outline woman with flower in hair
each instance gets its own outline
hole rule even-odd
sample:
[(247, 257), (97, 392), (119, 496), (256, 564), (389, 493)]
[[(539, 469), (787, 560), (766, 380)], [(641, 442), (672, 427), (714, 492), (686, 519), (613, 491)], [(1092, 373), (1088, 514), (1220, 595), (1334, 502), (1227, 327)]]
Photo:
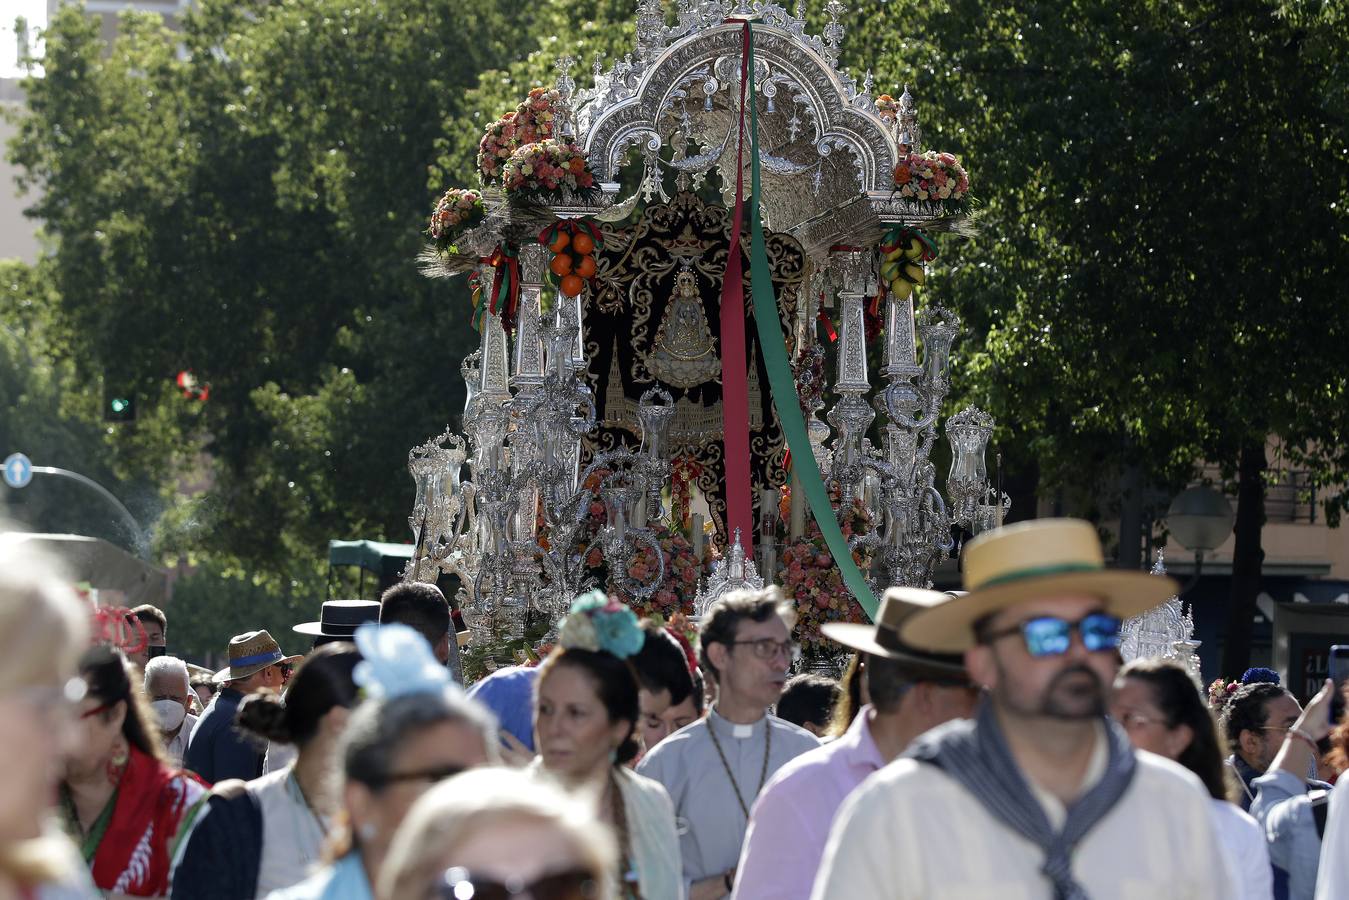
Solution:
[(355, 666), (354, 679), (365, 699), (350, 716), (338, 749), (342, 764), (338, 824), (329, 835), (324, 857), (331, 862), (306, 881), (269, 895), (268, 900), (371, 900), (375, 882), (397, 829), (414, 803), (435, 784), (468, 769), (499, 762), (495, 723), (489, 711), (466, 696), (435, 656), (425, 638), (406, 625), (366, 623), (356, 630), (354, 640), (363, 660)]
[(535, 731), (542, 769), (573, 790), (591, 793), (599, 800), (599, 817), (613, 826), (619, 848), (618, 896), (643, 900), (678, 900), (682, 891), (681, 860), (673, 806), (663, 786), (632, 771), (626, 765), (638, 753), (639, 681), (628, 659), (641, 649), (646, 638), (633, 612), (597, 590), (578, 598), (560, 626), (558, 646), (540, 666), (535, 703)]

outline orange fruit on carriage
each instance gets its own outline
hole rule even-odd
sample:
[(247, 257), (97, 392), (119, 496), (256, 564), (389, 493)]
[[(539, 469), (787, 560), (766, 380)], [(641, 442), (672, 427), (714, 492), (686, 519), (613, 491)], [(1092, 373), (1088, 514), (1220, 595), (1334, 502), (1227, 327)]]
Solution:
[(559, 231), (554, 239), (548, 245), (550, 250), (555, 254), (561, 253), (570, 243), (570, 237), (566, 231)]
[(580, 257), (574, 270), (577, 275), (584, 279), (593, 278), (597, 270), (597, 266), (593, 255), (585, 255)]
[(572, 239), (572, 246), (575, 252), (582, 255), (587, 255), (593, 252), (595, 245), (593, 238), (588, 234), (584, 232), (578, 232)]
[(574, 297), (580, 294), (584, 287), (585, 282), (581, 277), (575, 274), (568, 274), (561, 279), (560, 286), (561, 293), (565, 296), (570, 297)]
[(573, 268), (573, 263), (571, 255), (566, 253), (559, 253), (553, 257), (550, 263), (550, 271), (555, 275), (560, 277), (569, 275)]

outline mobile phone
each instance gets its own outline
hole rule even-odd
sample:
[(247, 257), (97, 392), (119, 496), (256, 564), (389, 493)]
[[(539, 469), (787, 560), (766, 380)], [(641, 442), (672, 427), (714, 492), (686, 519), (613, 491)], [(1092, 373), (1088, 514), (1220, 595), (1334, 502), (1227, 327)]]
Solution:
[(1338, 644), (1330, 646), (1329, 653), (1328, 675), (1334, 681), (1334, 694), (1332, 698), (1330, 710), (1330, 721), (1332, 726), (1338, 724), (1343, 717), (1346, 709), (1343, 690), (1345, 684), (1349, 679), (1349, 645)]
[(167, 649), (166, 645), (148, 645), (147, 648), (148, 658), (154, 658), (164, 656), (167, 654)]

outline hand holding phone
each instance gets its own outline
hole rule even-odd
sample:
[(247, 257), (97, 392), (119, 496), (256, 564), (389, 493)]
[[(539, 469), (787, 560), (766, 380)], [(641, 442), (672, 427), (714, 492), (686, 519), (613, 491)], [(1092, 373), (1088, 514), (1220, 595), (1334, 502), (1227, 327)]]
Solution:
[(1338, 725), (1344, 716), (1346, 709), (1343, 691), (1346, 681), (1349, 681), (1349, 645), (1332, 645), (1329, 651), (1329, 677), (1334, 681), (1335, 691), (1329, 709), (1330, 723), (1332, 727)]

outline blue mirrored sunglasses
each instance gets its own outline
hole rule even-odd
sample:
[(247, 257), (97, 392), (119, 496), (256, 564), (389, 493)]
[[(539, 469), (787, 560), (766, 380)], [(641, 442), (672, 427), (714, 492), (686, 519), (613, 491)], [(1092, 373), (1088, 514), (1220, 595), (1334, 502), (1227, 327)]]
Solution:
[(1006, 629), (985, 634), (982, 639), (982, 643), (990, 643), (1003, 637), (1019, 633), (1023, 638), (1028, 653), (1034, 658), (1064, 654), (1069, 650), (1074, 629), (1080, 634), (1085, 649), (1092, 652), (1116, 650), (1120, 643), (1121, 618), (1104, 613), (1092, 613), (1075, 622), (1052, 616), (1042, 616), (1033, 618)]

